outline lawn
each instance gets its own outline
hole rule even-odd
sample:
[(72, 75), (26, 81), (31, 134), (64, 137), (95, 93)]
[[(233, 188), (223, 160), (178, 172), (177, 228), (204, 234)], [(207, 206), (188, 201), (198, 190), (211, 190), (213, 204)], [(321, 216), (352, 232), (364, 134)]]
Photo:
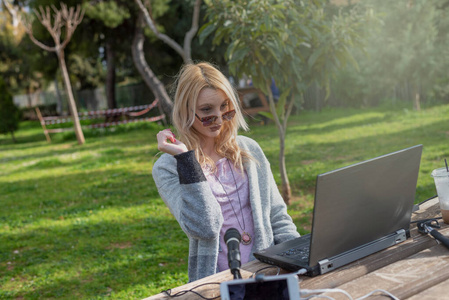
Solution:
[[(187, 264), (188, 240), (159, 197), (151, 176), (152, 165), (158, 156), (155, 135), (162, 127), (156, 124), (130, 124), (110, 130), (94, 130), (86, 132), (86, 145), (78, 146), (73, 133), (53, 134), (53, 144), (47, 144), (38, 122), (23, 122), (16, 135), (18, 142), (14, 145), (9, 136), (0, 135), (0, 299), (80, 298), (85, 299), (140, 299), (187, 282)], [(288, 209), (301, 233), (309, 232), (313, 203), (315, 180), (317, 174), (417, 144), (424, 146), (415, 202), (422, 201), (436, 194), (430, 173), (433, 169), (444, 166), (444, 158), (449, 158), (449, 105), (437, 105), (418, 112), (403, 108), (349, 109), (330, 109), (319, 112), (302, 112), (290, 118), (286, 146), (286, 161), (294, 198)], [(271, 163), (275, 179), (279, 184), (277, 131), (274, 125), (261, 125), (255, 120), (250, 120), (251, 131), (243, 133), (259, 142)]]

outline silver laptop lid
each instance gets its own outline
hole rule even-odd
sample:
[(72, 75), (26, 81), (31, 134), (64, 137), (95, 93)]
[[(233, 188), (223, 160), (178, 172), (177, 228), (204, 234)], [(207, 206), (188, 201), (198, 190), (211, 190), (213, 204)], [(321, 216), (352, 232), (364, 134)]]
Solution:
[(376, 240), (401, 229), (408, 230), (414, 201), (422, 150), (422, 144), (326, 173), (317, 176), (309, 265), (314, 267), (320, 260), (332, 257), (362, 245)]

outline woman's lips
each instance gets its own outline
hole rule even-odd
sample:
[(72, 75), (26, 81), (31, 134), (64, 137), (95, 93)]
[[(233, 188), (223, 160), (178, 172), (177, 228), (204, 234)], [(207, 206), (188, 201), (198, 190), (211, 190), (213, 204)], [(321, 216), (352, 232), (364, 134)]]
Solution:
[(210, 129), (212, 131), (216, 131), (220, 129), (221, 127), (221, 125), (214, 125), (216, 126), (211, 126)]

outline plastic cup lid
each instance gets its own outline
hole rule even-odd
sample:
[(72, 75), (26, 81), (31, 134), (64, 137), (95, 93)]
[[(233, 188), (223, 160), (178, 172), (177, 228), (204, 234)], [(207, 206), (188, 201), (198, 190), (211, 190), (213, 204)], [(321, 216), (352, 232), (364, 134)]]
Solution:
[(431, 176), (434, 177), (449, 177), (449, 171), (448, 173), (446, 167), (441, 167), (443, 168), (439, 168), (432, 171)]

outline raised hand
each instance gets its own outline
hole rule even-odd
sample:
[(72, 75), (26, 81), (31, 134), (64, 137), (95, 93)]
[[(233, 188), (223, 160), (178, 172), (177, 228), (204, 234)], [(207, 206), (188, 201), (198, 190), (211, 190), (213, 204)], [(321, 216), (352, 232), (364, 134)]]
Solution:
[(176, 155), (185, 152), (189, 151), (188, 150), (185, 144), (176, 139), (176, 138), (171, 129), (164, 129), (157, 134), (158, 148), (161, 151), (172, 155)]

